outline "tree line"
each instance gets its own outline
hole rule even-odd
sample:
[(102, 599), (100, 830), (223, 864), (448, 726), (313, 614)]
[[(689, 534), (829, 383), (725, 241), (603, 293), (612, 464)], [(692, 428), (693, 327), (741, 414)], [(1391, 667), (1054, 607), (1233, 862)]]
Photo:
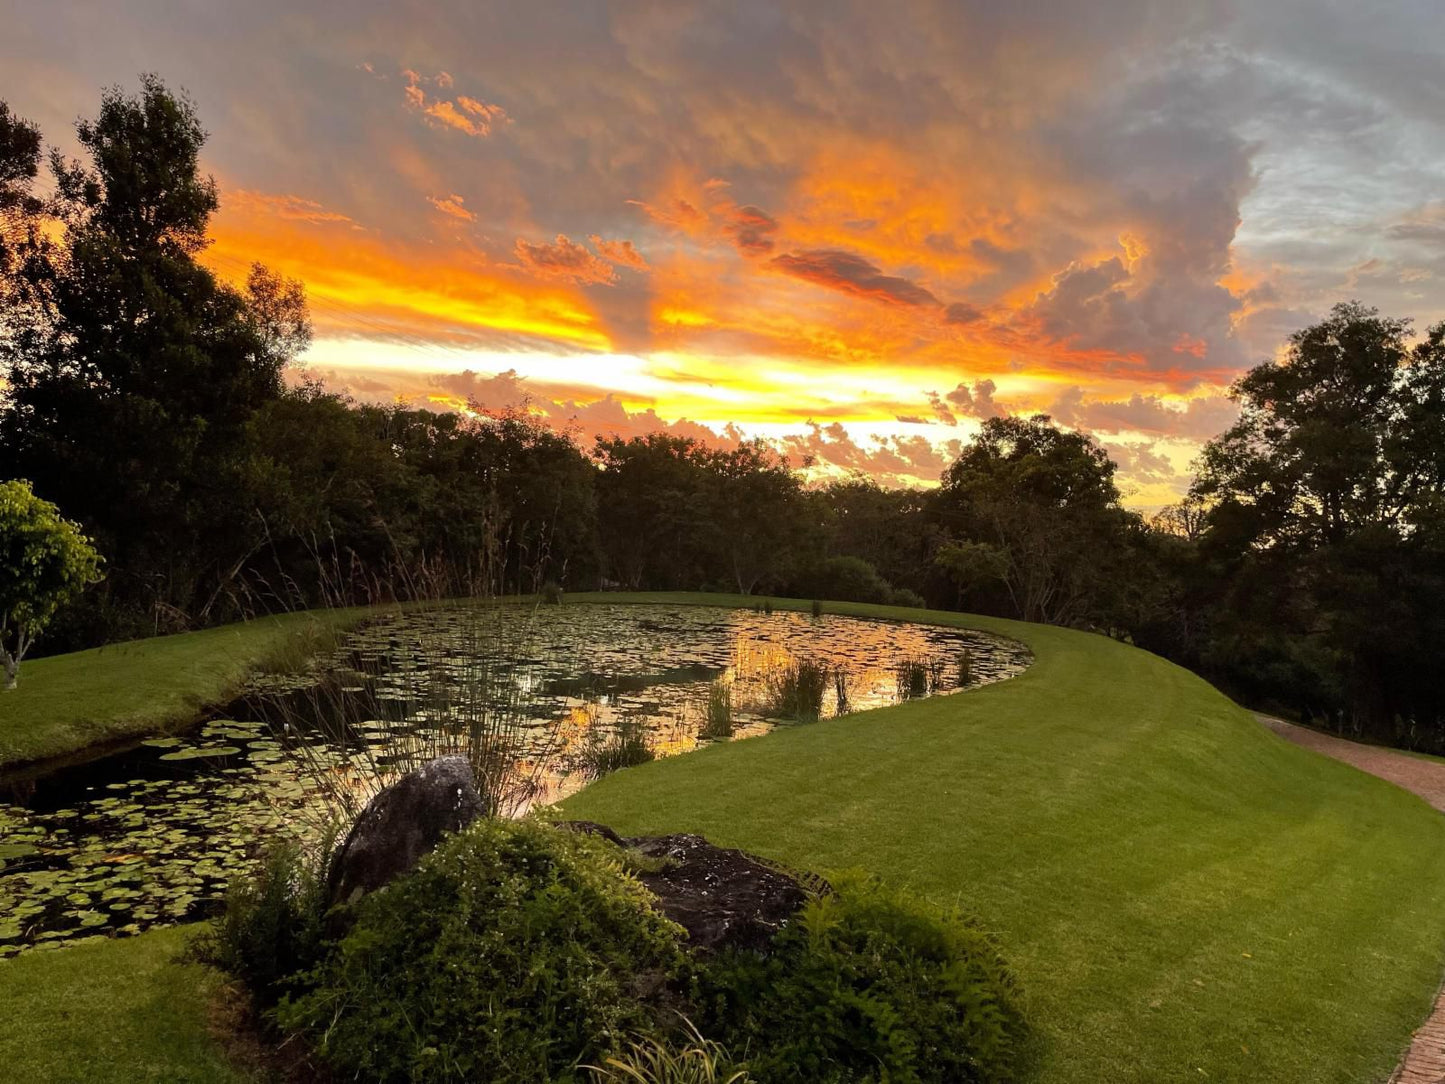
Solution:
[(148, 75), (136, 94), (106, 91), (97, 116), (76, 126), (85, 163), (45, 154), (39, 131), (0, 105), (0, 479), (22, 479), (82, 527), (104, 558), (104, 578), (56, 613), (46, 644), (51, 651), (217, 623), (284, 606), (375, 601), (426, 589), (532, 593), (544, 588), (708, 589), (968, 610), (1086, 628), (1130, 640), (1193, 667), (1250, 703), (1285, 710), (1347, 733), (1428, 749), (1445, 749), (1445, 705), (1431, 673), (1445, 603), (1445, 324), (1412, 341), (1409, 324), (1350, 302), (1291, 338), (1285, 358), (1255, 367), (1232, 388), (1241, 420), (1206, 446), (1189, 497), (1149, 520), (1122, 507), (1113, 463), (1098, 443), (1043, 416), (990, 418), (931, 490), (885, 489), (861, 475), (813, 486), (763, 441), (722, 449), (665, 432), (582, 444), (523, 411), (455, 413), (355, 403), (314, 383), (284, 378), (311, 337), (302, 287), (256, 265), (242, 288), (222, 283), (198, 260), (219, 196), (198, 165), (205, 136), (191, 102)]

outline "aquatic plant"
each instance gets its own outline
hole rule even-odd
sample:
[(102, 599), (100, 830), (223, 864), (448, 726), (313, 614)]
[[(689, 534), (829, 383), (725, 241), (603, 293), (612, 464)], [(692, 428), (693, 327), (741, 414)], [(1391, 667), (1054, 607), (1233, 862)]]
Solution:
[(290, 755), (326, 799), (323, 818), (352, 819), (388, 783), (442, 755), (462, 755), (469, 761), (489, 816), (516, 816), (542, 795), (563, 747), (556, 727), (538, 725), (540, 682), (527, 664), (514, 661), (531, 658), (529, 610), (482, 603), (445, 609), (403, 626), (399, 622), (354, 634), (348, 653), (288, 695), (261, 698), (256, 705)]
[(850, 709), (849, 684), (849, 675), (847, 671), (841, 668), (837, 668), (832, 672), (835, 700), (835, 715), (840, 716), (848, 713)]
[(577, 768), (588, 780), (595, 780), (614, 771), (652, 761), (656, 754), (650, 742), (647, 728), (641, 719), (624, 718), (604, 736), (600, 727), (588, 727), (587, 742), (575, 759)]
[(959, 652), (956, 662), (956, 671), (957, 687), (964, 688), (971, 682), (973, 673), (973, 656), (971, 651), (966, 648)]
[(820, 715), (825, 692), (832, 672), (826, 667), (810, 660), (794, 660), (766, 676), (767, 696), (767, 712), (774, 716), (804, 720), (816, 720)]
[(931, 691), (930, 680), (932, 676), (927, 659), (906, 657), (895, 662), (895, 675), (897, 695), (900, 700), (925, 697)]
[(710, 684), (705, 709), (705, 719), (699, 731), (699, 738), (713, 740), (729, 738), (733, 733), (733, 709), (731, 684), (721, 677)]

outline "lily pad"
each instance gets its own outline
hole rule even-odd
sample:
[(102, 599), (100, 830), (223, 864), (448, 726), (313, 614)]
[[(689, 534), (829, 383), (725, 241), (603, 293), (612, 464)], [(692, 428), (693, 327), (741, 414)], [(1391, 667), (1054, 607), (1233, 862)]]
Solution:
[(224, 745), (220, 746), (207, 746), (184, 749), (162, 755), (159, 759), (163, 761), (181, 761), (211, 757), (231, 756), (240, 753), (241, 749), (237, 746)]

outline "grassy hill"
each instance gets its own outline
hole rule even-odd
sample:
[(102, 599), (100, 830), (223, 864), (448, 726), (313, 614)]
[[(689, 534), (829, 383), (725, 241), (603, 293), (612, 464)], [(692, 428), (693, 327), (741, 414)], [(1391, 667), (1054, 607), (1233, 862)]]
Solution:
[[(858, 867), (969, 907), (992, 930), (1021, 978), (1040, 1039), (1038, 1079), (1049, 1082), (1261, 1081), (1272, 1084), (1383, 1081), (1431, 1004), (1445, 961), (1445, 819), (1402, 790), (1276, 738), (1199, 678), (1148, 653), (1089, 634), (962, 615), (830, 604), (830, 612), (987, 628), (1029, 643), (1037, 662), (1017, 679), (969, 692), (784, 730), (619, 772), (566, 802), (566, 814), (604, 821), (628, 833), (690, 831), (818, 871)], [(0, 1059), (17, 1079), (66, 1080), (74, 1067), (105, 1065), (97, 1079), (230, 1080), (198, 1014), (193, 974), (168, 960), (178, 934), (165, 930), (133, 939), (41, 953), (0, 964)], [(75, 749), (103, 716), (140, 732), (235, 680), (247, 662), (290, 642), (281, 630), (248, 627), (126, 645), (100, 670), (92, 652), (41, 661), (22, 673), (26, 724)], [(706, 595), (597, 595), (572, 600), (757, 604), (758, 600)], [(0, 700), (0, 735), (15, 734), (14, 700)]]
[[(1243, 1080), (1275, 1082), (1384, 1081), (1432, 1001), (1445, 961), (1445, 818), (1391, 785), (1283, 742), (1193, 674), (1138, 649), (1081, 632), (934, 612), (928, 620), (991, 629), (1029, 643), (1038, 659), (1024, 676), (975, 691), (796, 728), (617, 773), (566, 802), (566, 815), (602, 821), (630, 834), (686, 830), (815, 870), (863, 868), (969, 907), (994, 931), (1023, 981), (1031, 1013), (1042, 1032), (1042, 1080), (1074, 1082)], [(838, 604), (829, 611), (898, 619), (923, 613)]]

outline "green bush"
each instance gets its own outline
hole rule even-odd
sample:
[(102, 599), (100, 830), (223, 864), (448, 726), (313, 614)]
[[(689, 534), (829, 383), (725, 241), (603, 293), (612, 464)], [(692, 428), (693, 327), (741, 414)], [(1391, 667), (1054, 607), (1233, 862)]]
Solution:
[(409, 875), (366, 897), (354, 908), (354, 926), (308, 977), (309, 990), (280, 1004), (277, 1015), (284, 1029), (303, 1033), (342, 1078), (375, 1081), (541, 1082), (584, 1079), (579, 1064), (601, 1062), (630, 1035), (655, 1031), (643, 994), (664, 989), (688, 969), (677, 928), (652, 909), (647, 891), (623, 872), (621, 855), (611, 844), (530, 821), (483, 820), (447, 840)]
[(729, 1049), (745, 1053), (750, 1074), (769, 1084), (840, 1084), (844, 1082), (987, 1084), (1016, 1078), (1024, 1031), (1013, 980), (988, 937), (959, 914), (887, 889), (873, 879), (841, 878), (835, 895), (816, 898), (777, 938), (770, 957), (739, 953), (719, 957), (703, 971), (700, 1010), (711, 1034)]
[(822, 559), (804, 570), (793, 583), (792, 592), (795, 596), (865, 603), (887, 603), (893, 590), (869, 562), (856, 556), (835, 556)]
[(292, 977), (316, 965), (325, 951), (326, 880), (324, 859), (310, 862), (295, 843), (287, 843), (271, 849), (253, 875), (232, 882), (222, 915), (193, 945), (197, 958), (242, 980), (261, 1008), (271, 1007), (286, 991)]
[(925, 598), (917, 592), (909, 588), (893, 588), (890, 593), (888, 601), (890, 606), (901, 607), (926, 608), (927, 604)]

